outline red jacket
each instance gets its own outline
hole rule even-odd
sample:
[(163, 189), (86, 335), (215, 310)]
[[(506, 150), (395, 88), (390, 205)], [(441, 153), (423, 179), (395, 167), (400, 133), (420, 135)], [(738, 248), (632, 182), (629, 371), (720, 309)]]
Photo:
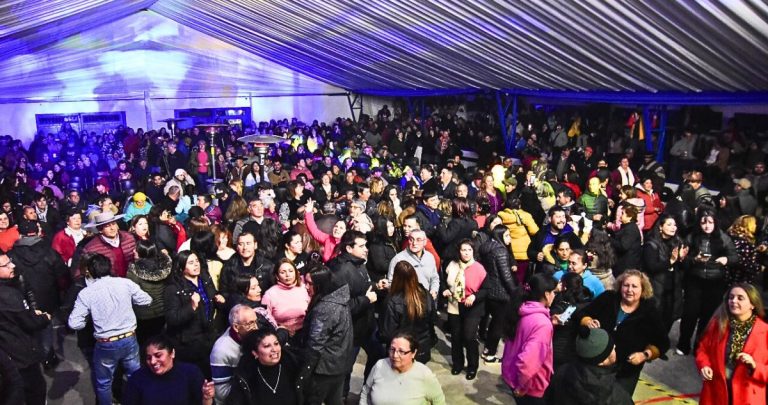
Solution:
[(125, 277), (129, 264), (135, 260), (134, 254), (136, 246), (136, 242), (132, 234), (125, 231), (119, 231), (121, 257), (117, 257), (113, 248), (102, 240), (101, 236), (98, 235), (89, 241), (83, 248), (83, 253), (88, 253), (101, 254), (109, 258), (112, 265), (112, 275), (119, 277)]
[(13, 247), (15, 243), (20, 237), (17, 227), (13, 226), (4, 231), (0, 232), (0, 249), (4, 252), (9, 252)]
[(61, 257), (64, 262), (68, 265), (70, 264), (69, 261), (73, 256), (75, 252), (76, 247), (74, 239), (70, 236), (66, 234), (65, 230), (61, 230), (54, 235), (52, 242), (52, 249), (56, 251)]
[(645, 210), (643, 211), (644, 221), (643, 231), (647, 231), (652, 228), (664, 209), (664, 204), (661, 200), (659, 194), (654, 192), (652, 195), (644, 191), (638, 189), (637, 194), (638, 197), (642, 198), (645, 203)]
[[(758, 365), (751, 374), (749, 367), (742, 363), (737, 363), (732, 379), (733, 399), (733, 404), (765, 404), (766, 396), (766, 385), (768, 381), (768, 324), (758, 317), (746, 341), (742, 352), (750, 354)], [(729, 334), (728, 327), (721, 337), (719, 333), (717, 322), (710, 322), (699, 345), (696, 355), (696, 364), (698, 370), (706, 366), (711, 367), (713, 371), (713, 379), (709, 381), (704, 381), (699, 404), (704, 405), (720, 405), (728, 403), (727, 381), (725, 375), (725, 352)]]

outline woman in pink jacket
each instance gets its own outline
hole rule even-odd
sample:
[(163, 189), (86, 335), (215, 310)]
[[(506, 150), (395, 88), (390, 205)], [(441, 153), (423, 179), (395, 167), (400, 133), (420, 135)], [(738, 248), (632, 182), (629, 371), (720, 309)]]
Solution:
[(541, 272), (532, 276), (527, 284), (523, 285), (522, 303), (512, 306), (518, 310), (509, 311), (504, 352), (502, 362), (502, 376), (507, 384), (512, 388), (518, 405), (545, 404), (544, 394), (549, 384), (553, 371), (553, 349), (552, 345), (553, 325), (550, 317), (549, 308), (555, 296), (558, 282), (551, 276)]
[(337, 221), (332, 230), (332, 234), (328, 234), (319, 229), (314, 218), (314, 201), (310, 199), (306, 204), (304, 213), (306, 226), (314, 240), (323, 246), (322, 256), (323, 258), (323, 262), (326, 263), (334, 256), (335, 249), (341, 239), (342, 235), (346, 232), (347, 228), (345, 222), (342, 220)]
[(282, 258), (275, 267), (274, 274), (277, 283), (268, 289), (262, 298), (261, 304), (267, 307), (267, 311), (275, 319), (279, 327), (287, 329), (291, 338), (291, 343), (297, 343), (300, 338), (296, 334), (302, 329), (305, 316), (309, 306), (310, 298), (307, 288), (302, 283), (302, 279), (291, 259)]

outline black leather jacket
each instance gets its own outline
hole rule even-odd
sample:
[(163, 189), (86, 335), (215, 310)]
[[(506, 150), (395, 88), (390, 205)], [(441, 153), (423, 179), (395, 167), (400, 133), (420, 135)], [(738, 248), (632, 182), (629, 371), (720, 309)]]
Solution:
[(480, 247), (480, 261), (483, 265), (487, 273), (486, 283), (489, 285), (488, 298), (499, 301), (509, 301), (514, 293), (516, 286), (515, 280), (512, 273), (511, 267), (517, 263), (512, 256), (509, 248), (503, 245), (495, 239), (490, 239)]

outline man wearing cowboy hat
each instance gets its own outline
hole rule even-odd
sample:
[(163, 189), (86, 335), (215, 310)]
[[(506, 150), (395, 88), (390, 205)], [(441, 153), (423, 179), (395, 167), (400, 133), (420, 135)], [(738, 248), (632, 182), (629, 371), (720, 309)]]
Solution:
[(116, 215), (109, 211), (97, 214), (86, 226), (87, 229), (97, 229), (99, 234), (88, 242), (83, 249), (83, 253), (101, 254), (107, 257), (111, 261), (113, 275), (119, 277), (125, 277), (129, 264), (135, 260), (134, 252), (136, 245), (134, 237), (128, 232), (120, 230), (117, 223), (124, 215)]

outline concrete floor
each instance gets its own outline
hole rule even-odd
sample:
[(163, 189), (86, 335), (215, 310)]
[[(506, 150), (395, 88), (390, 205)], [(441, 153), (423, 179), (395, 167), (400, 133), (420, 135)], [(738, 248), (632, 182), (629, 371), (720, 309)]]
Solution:
[[(477, 377), (474, 381), (466, 381), (463, 374), (456, 376), (450, 375), (450, 348), (444, 335), (438, 330), (440, 340), (433, 352), (429, 366), (434, 371), (442, 385), (448, 404), (454, 405), (475, 404), (515, 404), (510, 390), (500, 377), (500, 364), (485, 365), (482, 361)], [(698, 404), (697, 395), (701, 388), (701, 382), (696, 370), (692, 356), (676, 356), (670, 352), (668, 361), (657, 360), (646, 366), (634, 396), (635, 404)], [(45, 373), (48, 384), (48, 405), (91, 404), (95, 402), (89, 378), (89, 367), (76, 346), (76, 340), (73, 334), (60, 334), (61, 352), (63, 360), (56, 370)], [(354, 368), (349, 403), (356, 403), (361, 387), (365, 356), (362, 351)], [(671, 338), (674, 344), (676, 340), (677, 326), (674, 326)]]

